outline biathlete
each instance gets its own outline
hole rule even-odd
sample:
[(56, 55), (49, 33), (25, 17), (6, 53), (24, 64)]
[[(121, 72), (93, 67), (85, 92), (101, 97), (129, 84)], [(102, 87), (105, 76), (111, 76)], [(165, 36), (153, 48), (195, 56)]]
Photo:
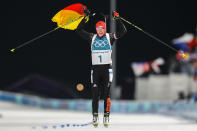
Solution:
[(107, 127), (109, 123), (110, 108), (111, 104), (110, 95), (110, 89), (113, 77), (112, 66), (112, 56), (111, 58), (112, 52), (112, 46), (115, 41), (116, 40), (120, 38), (124, 35), (125, 35), (127, 31), (124, 25), (119, 17), (119, 13), (113, 11), (113, 15), (117, 23), (117, 31), (112, 33), (107, 33), (106, 30), (106, 23), (102, 21), (97, 22), (96, 27), (96, 34), (87, 32), (83, 29), (86, 21), (88, 17), (88, 12), (86, 15), (79, 25), (76, 31), (82, 38), (87, 40), (90, 44), (91, 48), (91, 52), (92, 66), (91, 73), (92, 103), (93, 124), (96, 128), (98, 125), (98, 111), (99, 101), (101, 94), (101, 90), (102, 90), (104, 102), (104, 110), (103, 125)]

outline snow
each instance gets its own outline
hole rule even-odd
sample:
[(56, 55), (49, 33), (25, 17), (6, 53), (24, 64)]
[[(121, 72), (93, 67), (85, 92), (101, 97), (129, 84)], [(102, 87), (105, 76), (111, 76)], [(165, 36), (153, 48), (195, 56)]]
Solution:
[(100, 130), (105, 131), (105, 130), (110, 131), (121, 131), (119, 130), (126, 131), (197, 131), (197, 123), (179, 118), (159, 115), (153, 114), (122, 114), (112, 113), (110, 116), (110, 126), (106, 129), (102, 124), (103, 115), (102, 112), (99, 116), (99, 127), (95, 128), (90, 124), (92, 117), (90, 112), (79, 112), (64, 110), (58, 110), (44, 109), (19, 105), (12, 103), (4, 102), (0, 101), (0, 113), (2, 117), (0, 117), (0, 131), (57, 131), (61, 131), (65, 130), (74, 131), (92, 131), (96, 130), (96, 131)]

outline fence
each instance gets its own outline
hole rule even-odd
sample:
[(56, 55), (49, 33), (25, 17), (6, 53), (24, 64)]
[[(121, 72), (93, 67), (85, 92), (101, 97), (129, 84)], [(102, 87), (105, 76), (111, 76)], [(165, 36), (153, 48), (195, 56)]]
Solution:
[[(188, 119), (193, 120), (197, 122), (197, 102), (193, 101), (184, 101), (172, 102), (168, 101), (164, 102), (160, 102), (136, 101), (128, 101), (116, 100), (112, 100), (111, 112), (114, 113), (152, 113), (168, 115), (185, 118)], [(63, 109), (75, 111), (80, 111), (91, 112), (92, 104), (91, 105), (91, 100), (83, 100), (75, 99), (69, 100), (51, 99), (41, 98), (33, 96), (26, 95), (0, 91), (0, 100), (5, 101), (13, 102), (19, 104), (37, 107), (44, 108), (59, 109)], [(102, 101), (100, 101), (99, 105), (99, 111), (103, 113), (103, 109), (104, 105)]]

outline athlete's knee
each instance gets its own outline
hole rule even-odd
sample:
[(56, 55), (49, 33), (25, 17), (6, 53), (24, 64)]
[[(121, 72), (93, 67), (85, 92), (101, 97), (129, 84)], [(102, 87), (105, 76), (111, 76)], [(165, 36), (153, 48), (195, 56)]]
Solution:
[(93, 99), (98, 100), (99, 98), (99, 89), (97, 84), (92, 84), (92, 93)]
[(98, 88), (98, 84), (94, 83), (92, 83), (91, 87), (92, 85), (92, 89), (97, 88)]
[(108, 82), (104, 89), (104, 99), (106, 99), (110, 96), (110, 92), (111, 82)]

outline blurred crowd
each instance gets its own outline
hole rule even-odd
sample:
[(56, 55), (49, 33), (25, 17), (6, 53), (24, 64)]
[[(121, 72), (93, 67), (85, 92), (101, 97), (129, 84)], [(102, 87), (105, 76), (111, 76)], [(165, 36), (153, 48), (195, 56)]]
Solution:
[[(179, 50), (179, 52), (177, 52), (176, 57), (171, 67), (171, 71), (175, 72), (184, 73), (188, 75), (192, 80), (191, 82), (193, 82), (197, 83), (197, 25), (196, 28), (196, 33), (194, 34), (190, 33), (186, 33), (182, 36), (181, 37), (174, 40), (173, 39), (173, 44), (177, 46)], [(197, 92), (195, 91), (190, 91), (187, 95), (182, 92), (179, 93), (179, 100), (190, 100), (197, 101)], [(195, 84), (196, 87), (194, 88), (197, 88), (197, 84)]]
[[(136, 77), (146, 77), (150, 75), (148, 74), (162, 74), (161, 67), (162, 66), (166, 64), (168, 64), (168, 67), (169, 73), (176, 73), (185, 74), (188, 76), (189, 80), (188, 84), (189, 83), (191, 87), (191, 83), (197, 83), (197, 27), (196, 25), (195, 33), (185, 33), (181, 36), (172, 40), (172, 43), (174, 47), (178, 50), (176, 54), (172, 56), (169, 57), (169, 61), (167, 61), (161, 57), (158, 58), (154, 60), (146, 62), (135, 62), (131, 63), (131, 67)], [(178, 96), (179, 96), (178, 100), (192, 100), (197, 101), (197, 89), (197, 84), (192, 84), (196, 86), (194, 87), (196, 90), (192, 91), (192, 90), (187, 93), (187, 94), (183, 92), (179, 92)]]

